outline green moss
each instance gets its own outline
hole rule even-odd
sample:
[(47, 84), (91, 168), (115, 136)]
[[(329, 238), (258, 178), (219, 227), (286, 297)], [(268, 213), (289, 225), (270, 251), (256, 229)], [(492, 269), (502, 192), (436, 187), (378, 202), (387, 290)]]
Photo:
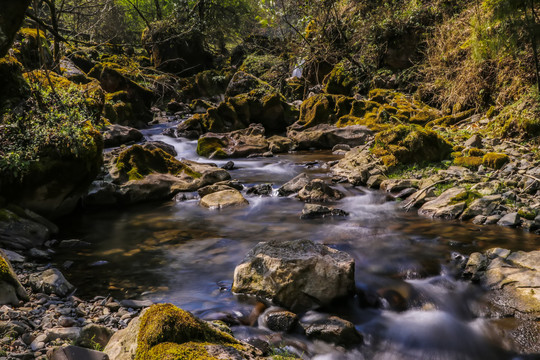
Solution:
[(460, 152), (464, 150), (466, 148), (462, 145), (456, 145), (453, 147), (453, 151), (458, 152)]
[(2, 281), (15, 285), (17, 281), (13, 278), (13, 274), (6, 260), (1, 256), (0, 257), (0, 281)]
[(16, 220), (20, 219), (18, 218), (20, 217), (11, 211), (6, 209), (0, 209), (0, 222), (6, 222)]
[(475, 109), (471, 109), (452, 115), (448, 115), (429, 122), (426, 126), (428, 127), (439, 126), (446, 127), (457, 124), (459, 122), (469, 117), (474, 114)]
[(505, 154), (499, 153), (488, 153), (484, 155), (483, 160), (483, 165), (495, 169), (499, 169), (503, 167), (508, 161), (509, 163), (509, 156)]
[(468, 190), (461, 193), (450, 199), (450, 205), (454, 205), (463, 202), (465, 202), (466, 206), (468, 207), (473, 201), (482, 197), (482, 195), (477, 192)]
[[(194, 355), (208, 356), (204, 347), (205, 344), (218, 344), (227, 346), (236, 347), (240, 345), (238, 341), (228, 334), (214, 329), (188, 312), (176, 307), (171, 304), (158, 304), (149, 308), (143, 316), (141, 320), (140, 329), (137, 341), (136, 360), (171, 359), (198, 359)], [(172, 356), (170, 357), (157, 357), (159, 356)]]
[(213, 137), (202, 137), (198, 140), (197, 149), (197, 153), (198, 155), (210, 158), (226, 158), (229, 156), (222, 150), (227, 144), (221, 140), (217, 138)]
[(523, 208), (519, 210), (518, 213), (519, 216), (528, 220), (534, 220), (537, 215), (537, 213), (535, 210), (527, 208)]
[(134, 145), (123, 151), (119, 155), (116, 161), (116, 168), (130, 180), (139, 180), (152, 173), (168, 173), (173, 175), (177, 175), (183, 172), (189, 176), (197, 178), (202, 175), (195, 172), (189, 167), (161, 149), (157, 148), (150, 151), (139, 145)]
[(485, 153), (483, 150), (476, 148), (470, 148), (467, 152), (468, 156), (482, 157), (486, 154)]
[(454, 164), (458, 166), (461, 166), (469, 168), (477, 168), (481, 165), (482, 165), (483, 161), (482, 157), (475, 156), (471, 156), (467, 157), (460, 156), (455, 158), (454, 159)]
[(239, 70), (251, 74), (276, 87), (281, 81), (287, 77), (288, 73), (288, 64), (280, 57), (269, 54), (264, 55), (250, 54), (244, 61)]
[(451, 152), (452, 148), (451, 144), (434, 132), (417, 125), (399, 125), (379, 133), (375, 136), (375, 144), (371, 150), (373, 154), (381, 158), (385, 164), (390, 164), (395, 165), (399, 163), (406, 164), (441, 161), (448, 157)]
[(292, 78), (287, 80), (283, 90), (283, 94), (291, 101), (298, 100), (303, 100), (306, 87), (306, 80), (296, 77)]
[(348, 68), (345, 64), (339, 62), (332, 70), (323, 80), (324, 91), (329, 94), (334, 94), (350, 96), (353, 88), (356, 84), (358, 82), (354, 75)]

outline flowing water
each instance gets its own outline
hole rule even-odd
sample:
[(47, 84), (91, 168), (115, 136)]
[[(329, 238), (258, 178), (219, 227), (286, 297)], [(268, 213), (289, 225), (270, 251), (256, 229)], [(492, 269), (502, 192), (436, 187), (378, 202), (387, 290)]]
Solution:
[[(247, 316), (253, 310), (254, 300), (244, 297), (238, 297), (230, 292), (234, 268), (256, 243), (267, 240), (307, 238), (351, 254), (356, 262), (356, 283), (367, 299), (385, 297), (378, 306), (358, 300), (327, 310), (353, 322), (364, 337), (363, 344), (348, 350), (316, 341), (311, 342), (299, 335), (273, 334), (261, 324), (254, 326), (237, 325), (232, 327), (238, 338), (262, 337), (306, 359), (512, 359), (512, 342), (494, 321), (481, 316), (486, 307), (479, 288), (454, 278), (450, 264), (454, 256), (494, 247), (528, 250), (536, 249), (539, 242), (536, 235), (495, 226), (478, 227), (464, 223), (430, 221), (400, 210), (395, 202), (389, 202), (384, 194), (349, 186), (337, 185), (348, 197), (332, 205), (350, 212), (350, 217), (343, 219), (301, 220), (299, 216), (304, 204), (295, 198), (269, 197), (247, 197), (251, 205), (244, 208), (214, 211), (199, 207), (196, 193), (185, 194), (172, 201), (115, 209), (85, 212), (66, 219), (62, 226), (64, 238), (79, 238), (92, 243), (91, 249), (58, 255), (59, 259), (75, 261), (66, 272), (79, 289), (77, 295), (89, 297), (108, 293), (120, 298), (140, 296), (159, 302), (171, 302), (205, 319), (223, 319), (231, 321)], [(326, 162), (340, 158), (328, 152), (316, 151), (276, 156), (272, 158), (238, 159), (230, 175), (247, 186), (272, 182), (274, 190), (301, 172), (306, 172), (312, 177), (330, 178)], [(196, 142), (183, 139), (173, 139), (160, 135), (162, 128), (158, 126), (145, 132), (147, 139), (164, 141), (175, 146), (179, 157), (204, 162), (195, 152)], [(308, 317), (325, 315), (313, 312)]]

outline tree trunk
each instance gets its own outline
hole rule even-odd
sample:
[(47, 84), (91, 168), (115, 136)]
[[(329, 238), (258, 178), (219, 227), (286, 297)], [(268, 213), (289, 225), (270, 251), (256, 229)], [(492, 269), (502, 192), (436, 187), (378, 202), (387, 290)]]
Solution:
[(4, 57), (11, 46), (14, 39), (15, 35), (21, 26), (23, 19), (24, 21), (25, 14), (31, 0), (0, 0), (0, 23), (0, 57)]
[(156, 14), (157, 20), (162, 20), (163, 18), (161, 6), (159, 2), (159, 0), (154, 0), (154, 2), (156, 10)]

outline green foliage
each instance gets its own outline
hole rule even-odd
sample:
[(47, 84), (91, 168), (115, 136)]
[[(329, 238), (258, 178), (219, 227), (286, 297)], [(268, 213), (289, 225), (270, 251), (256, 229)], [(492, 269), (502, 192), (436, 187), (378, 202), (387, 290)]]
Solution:
[(14, 109), (3, 114), (0, 121), (0, 175), (14, 179), (22, 179), (28, 172), (31, 166), (43, 158), (49, 157), (56, 158), (67, 157), (84, 160), (93, 155), (100, 146), (101, 137), (95, 127), (99, 122), (99, 115), (100, 109), (96, 108), (96, 104), (102, 102), (98, 94), (90, 94), (82, 92), (80, 87), (68, 81), (64, 83), (58, 82), (54, 90), (37, 79), (31, 79), (32, 96), (27, 99), (22, 108)]

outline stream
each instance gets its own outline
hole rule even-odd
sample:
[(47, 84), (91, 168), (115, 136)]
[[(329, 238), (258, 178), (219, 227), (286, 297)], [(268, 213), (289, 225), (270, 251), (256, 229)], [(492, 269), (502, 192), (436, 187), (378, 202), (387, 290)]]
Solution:
[[(274, 239), (308, 239), (349, 253), (356, 260), (356, 284), (368, 297), (383, 294), (386, 299), (376, 307), (355, 300), (328, 311), (352, 322), (364, 337), (363, 343), (356, 348), (346, 349), (317, 341), (310, 341), (300, 335), (272, 333), (261, 324), (252, 327), (243, 325), (232, 326), (235, 336), (241, 339), (261, 337), (305, 359), (519, 359), (514, 354), (512, 340), (505, 330), (517, 326), (482, 316), (490, 311), (480, 288), (455, 278), (451, 264), (453, 257), (495, 247), (524, 250), (537, 250), (538, 235), (496, 226), (477, 226), (467, 223), (433, 221), (419, 217), (415, 212), (405, 213), (382, 193), (340, 184), (334, 185), (348, 195), (343, 200), (331, 205), (349, 212), (351, 216), (341, 219), (300, 220), (300, 215), (304, 204), (293, 197), (285, 198), (275, 195), (280, 186), (303, 171), (313, 178), (331, 178), (325, 163), (342, 157), (323, 150), (280, 155), (270, 158), (234, 159), (235, 169), (230, 171), (232, 178), (240, 181), (246, 187), (271, 182), (275, 191), (272, 197), (245, 196), (251, 204), (247, 207), (217, 211), (199, 207), (196, 193), (182, 194), (172, 201), (134, 206), (129, 208), (86, 211), (64, 219), (60, 225), (62, 239), (76, 238), (93, 243), (91, 248), (57, 254), (60, 269), (66, 260), (73, 261), (73, 265), (62, 271), (78, 289), (76, 295), (83, 298), (109, 294), (119, 298), (142, 298), (158, 302), (170, 302), (204, 319), (236, 319), (249, 315), (255, 304), (253, 299), (233, 295), (230, 290), (235, 267), (258, 242)], [(203, 162), (210, 162), (196, 154), (196, 141), (161, 136), (164, 124), (144, 131), (146, 139), (163, 141), (176, 147), (178, 157)], [(221, 167), (228, 161), (212, 161)], [(391, 294), (398, 293), (395, 303)], [(405, 299), (406, 306), (398, 300)]]

